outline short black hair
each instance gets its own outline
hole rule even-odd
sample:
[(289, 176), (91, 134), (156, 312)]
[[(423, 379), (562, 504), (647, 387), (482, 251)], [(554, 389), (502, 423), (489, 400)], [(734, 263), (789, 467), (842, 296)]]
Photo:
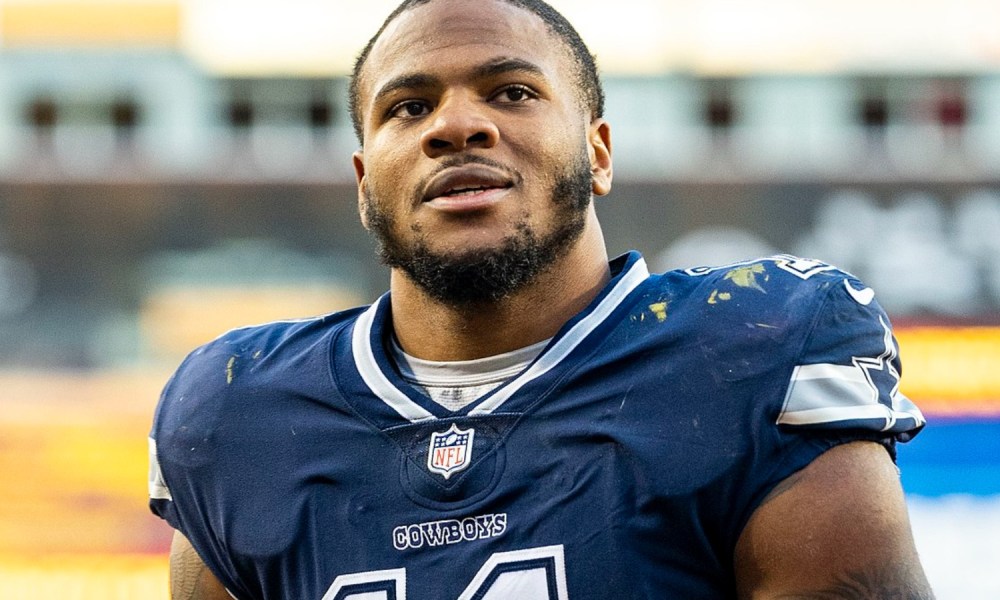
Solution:
[[(575, 28), (564, 16), (542, 0), (501, 0), (511, 5), (527, 10), (540, 17), (551, 32), (563, 42), (572, 55), (576, 68), (576, 81), (583, 106), (590, 111), (592, 118), (602, 117), (604, 112), (604, 92), (594, 55), (590, 51)], [(363, 129), (359, 93), (360, 79), (371, 50), (389, 24), (405, 11), (428, 3), (433, 0), (404, 0), (389, 15), (355, 60), (349, 87), (349, 109), (355, 133), (359, 142), (363, 144)]]

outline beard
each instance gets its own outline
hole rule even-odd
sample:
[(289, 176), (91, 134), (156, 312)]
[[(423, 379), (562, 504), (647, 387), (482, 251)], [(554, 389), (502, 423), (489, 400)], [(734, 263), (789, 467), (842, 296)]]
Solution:
[[(378, 245), (377, 253), (382, 263), (390, 267), (400, 269), (428, 295), (441, 303), (458, 307), (497, 302), (524, 288), (552, 266), (553, 262), (566, 255), (585, 229), (587, 211), (592, 197), (592, 173), (587, 153), (583, 151), (555, 178), (550, 200), (554, 209), (554, 225), (550, 232), (540, 233), (530, 226), (525, 215), (515, 225), (515, 231), (504, 239), (498, 247), (455, 253), (442, 253), (431, 250), (427, 242), (427, 235), (416, 225), (411, 227), (414, 237), (408, 240), (397, 234), (394, 217), (382, 209), (370, 187), (366, 194), (365, 217)], [(445, 163), (442, 167), (476, 163), (499, 167), (496, 163), (479, 157), (468, 156)]]

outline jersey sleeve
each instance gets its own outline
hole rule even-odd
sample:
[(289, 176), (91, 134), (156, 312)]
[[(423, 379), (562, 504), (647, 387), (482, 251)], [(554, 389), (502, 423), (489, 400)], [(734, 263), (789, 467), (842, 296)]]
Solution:
[(330, 343), (352, 321), (359, 309), (313, 318), (273, 322), (230, 331), (188, 354), (165, 386), (156, 409), (150, 434), (149, 504), (151, 511), (186, 536), (205, 564), (236, 599), (265, 598), (262, 586), (269, 583), (259, 572), (275, 565), (264, 557), (280, 557), (296, 543), (299, 523), (294, 517), (308, 500), (297, 495), (299, 482), (313, 476), (315, 461), (301, 459), (321, 438), (324, 451), (330, 447), (316, 423), (324, 416), (339, 413), (332, 402)]
[(777, 424), (789, 430), (840, 432), (867, 432), (905, 442), (915, 436), (926, 423), (919, 409), (900, 391), (901, 364), (897, 344), (887, 315), (874, 298), (874, 292), (854, 277), (839, 273), (829, 278), (830, 286), (791, 374)]
[(204, 562), (235, 598), (253, 597), (241, 586), (231, 559), (213, 532), (214, 515), (224, 508), (215, 498), (220, 495), (227, 467), (219, 455), (225, 439), (220, 426), (222, 419), (220, 407), (228, 398), (226, 365), (236, 366), (230, 360), (233, 355), (226, 342), (217, 340), (196, 350), (185, 359), (165, 386), (156, 409), (149, 438), (149, 506), (151, 511), (185, 536), (192, 544)]
[(733, 482), (726, 482), (731, 515), (725, 515), (729, 548), (733, 549), (745, 525), (770, 492), (782, 482), (834, 446), (859, 440), (882, 444), (894, 461), (897, 442), (908, 442), (926, 425), (920, 410), (900, 391), (901, 360), (888, 316), (876, 300), (873, 290), (851, 275), (823, 263), (801, 259), (789, 264), (814, 268), (794, 274), (800, 281), (785, 279), (789, 287), (771, 289), (783, 291), (784, 299), (777, 309), (786, 312), (795, 325), (780, 347), (770, 349), (776, 355), (783, 354), (781, 368), (776, 370), (775, 389), (766, 402), (754, 405), (759, 411), (753, 416), (753, 451)]
[(174, 410), (173, 405), (179, 401), (173, 390), (178, 379), (182, 374), (191, 358), (189, 356), (178, 370), (170, 378), (161, 393), (154, 416), (153, 425), (148, 437), (148, 493), (150, 510), (174, 528), (183, 531), (183, 527), (174, 502), (174, 497), (165, 477), (163, 468), (161, 464), (161, 451), (171, 452), (173, 445), (160, 443), (160, 438), (164, 436), (161, 425), (166, 418), (163, 413), (169, 413)]

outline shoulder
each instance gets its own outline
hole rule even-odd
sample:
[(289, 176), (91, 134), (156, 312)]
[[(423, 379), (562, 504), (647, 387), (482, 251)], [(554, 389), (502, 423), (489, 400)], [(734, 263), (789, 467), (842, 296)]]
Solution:
[(703, 354), (735, 375), (749, 375), (767, 369), (777, 373), (785, 391), (776, 421), (784, 429), (864, 431), (905, 440), (918, 432), (925, 422), (919, 410), (899, 391), (901, 360), (889, 317), (877, 301), (876, 292), (852, 275), (824, 262), (784, 254), (717, 267), (702, 267), (665, 274), (664, 279), (682, 290), (687, 323)]
[(670, 296), (675, 309), (684, 308), (684, 312), (692, 317), (700, 331), (719, 329), (729, 336), (748, 327), (769, 329), (773, 335), (781, 332), (783, 336), (806, 333), (821, 312), (840, 305), (868, 307), (878, 310), (873, 291), (852, 275), (825, 262), (783, 254), (717, 266), (692, 268), (665, 273), (660, 278), (659, 289)]
[(247, 407), (246, 399), (261, 396), (260, 392), (293, 377), (292, 373), (297, 369), (311, 370), (316, 377), (327, 372), (314, 366), (328, 362), (330, 340), (351, 324), (362, 308), (313, 318), (274, 322), (231, 330), (192, 351), (182, 362), (164, 387), (154, 416), (153, 436), (158, 437), (189, 428), (192, 421), (206, 427), (232, 413), (231, 408), (238, 403), (240, 411)]
[(155, 499), (170, 498), (176, 484), (199, 472), (202, 481), (209, 481), (235, 462), (240, 462), (248, 440), (258, 445), (277, 423), (296, 416), (287, 412), (288, 399), (300, 396), (314, 396), (328, 389), (331, 341), (350, 325), (361, 308), (349, 311), (310, 319), (276, 322), (232, 330), (194, 350), (184, 359), (165, 385), (154, 413), (150, 435), (151, 497)]
[[(900, 391), (901, 360), (889, 317), (877, 301), (875, 291), (851, 274), (823, 262), (784, 254), (721, 267), (689, 269), (683, 273), (694, 280), (703, 279), (696, 297), (704, 297), (705, 306), (724, 307), (724, 311), (704, 310), (718, 314), (730, 333), (744, 323), (742, 339), (756, 338), (749, 331), (765, 327), (782, 348), (771, 347), (771, 352), (786, 355), (791, 371), (777, 424), (789, 429), (859, 431), (906, 441), (920, 430), (925, 422), (921, 412)], [(740, 348), (740, 341), (731, 336), (726, 346)], [(785, 327), (786, 335), (775, 336)]]
[(712, 285), (717, 287), (717, 294), (712, 300), (716, 303), (728, 302), (741, 290), (752, 290), (779, 300), (785, 294), (795, 293), (799, 294), (822, 293), (834, 284), (849, 280), (857, 280), (854, 276), (830, 264), (813, 259), (781, 254), (717, 266), (699, 266), (675, 272), (678, 277), (687, 278), (691, 285), (705, 286)]

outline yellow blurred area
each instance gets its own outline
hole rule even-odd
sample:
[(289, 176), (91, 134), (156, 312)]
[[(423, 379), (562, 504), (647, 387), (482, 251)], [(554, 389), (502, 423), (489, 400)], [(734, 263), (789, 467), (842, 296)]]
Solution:
[(46, 372), (0, 372), (0, 513), (0, 600), (167, 600), (167, 553), (171, 532), (169, 527), (150, 513), (147, 507), (147, 458), (146, 439), (155, 402), (168, 372), (62, 373)]
[(0, 599), (13, 600), (168, 600), (167, 559), (165, 555), (146, 556), (98, 555), (57, 555), (30, 558), (0, 555)]
[(155, 46), (171, 47), (177, 44), (181, 25), (181, 11), (177, 2), (157, 2), (97, 1), (93, 2), (63, 1), (29, 2), (8, 0), (0, 5), (0, 38), (6, 47), (45, 45), (99, 46), (126, 45), (130, 47)]
[(39, 555), (54, 553), (139, 553), (164, 552), (169, 546), (169, 529), (147, 510), (147, 437), (153, 409), (168, 372), (67, 373), (37, 372), (0, 372), (0, 474), (0, 554)]
[(943, 414), (1000, 414), (1000, 327), (903, 327), (895, 330), (903, 363), (901, 391), (915, 401), (924, 412)]

